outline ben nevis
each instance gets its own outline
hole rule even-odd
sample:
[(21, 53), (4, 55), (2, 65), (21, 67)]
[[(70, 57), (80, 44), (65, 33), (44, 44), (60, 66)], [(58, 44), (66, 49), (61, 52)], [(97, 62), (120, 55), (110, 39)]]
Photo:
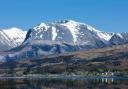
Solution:
[(8, 59), (12, 59), (19, 58), (17, 59), (31, 58), (39, 56), (56, 55), (62, 53), (72, 52), (81, 51), (87, 51), (87, 50), (100, 48), (107, 47), (114, 45), (118, 45), (125, 44), (128, 42), (128, 33), (124, 32), (120, 33), (114, 33), (106, 32), (98, 30), (91, 26), (85, 23), (79, 22), (72, 20), (60, 20), (62, 21), (58, 21), (49, 23), (41, 23), (38, 25), (34, 27), (29, 29), (28, 32), (22, 30), (17, 28), (5, 29), (4, 29), (0, 31), (1, 37), (1, 41), (0, 39), (1, 44), (0, 48), (1, 52), (3, 51), (7, 51), (4, 54), (2, 52), (1, 58), (2, 61), (6, 61)]

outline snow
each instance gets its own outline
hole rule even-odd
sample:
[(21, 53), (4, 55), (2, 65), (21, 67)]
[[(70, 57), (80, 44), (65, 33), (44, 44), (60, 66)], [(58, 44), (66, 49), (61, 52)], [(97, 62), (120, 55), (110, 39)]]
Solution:
[(43, 30), (47, 31), (49, 27), (47, 24), (43, 23), (41, 23), (41, 24), (35, 27), (34, 28), (35, 31), (39, 31), (39, 32)]
[[(62, 23), (61, 25), (65, 26), (69, 29), (73, 36), (74, 40), (74, 42), (77, 42), (77, 38), (78, 36), (77, 35), (79, 34), (84, 35), (84, 33), (80, 33), (78, 28), (76, 27), (79, 27), (81, 24), (86, 26), (88, 30), (91, 30), (89, 31), (94, 32), (98, 37), (99, 35), (99, 38), (105, 41), (109, 41), (111, 39), (112, 35), (108, 33), (100, 31), (92, 27), (91, 26), (84, 23), (76, 22), (72, 20), (68, 20), (70, 21), (67, 21), (67, 23)], [(65, 22), (64, 20), (63, 22)]]
[(40, 37), (41, 38), (44, 36), (41, 34)]
[[(71, 45), (71, 47), (77, 47), (81, 50), (88, 49), (88, 47), (91, 48), (103, 47), (102, 45), (110, 43), (109, 42), (113, 35), (117, 35), (115, 34), (113, 33), (109, 33), (98, 30), (92, 27), (91, 26), (84, 23), (76, 22), (72, 20), (65, 20), (67, 21), (62, 21), (55, 23), (51, 23), (45, 24), (47, 23), (42, 23), (35, 27), (31, 30), (30, 35), (27, 41), (22, 44), (21, 43), (24, 40), (26, 32), (25, 32), (20, 29), (16, 28), (6, 29), (2, 31), (4, 32), (0, 31), (0, 34), (4, 35), (3, 36), (3, 38), (6, 38), (6, 40), (11, 46), (10, 41), (11, 41), (15, 44), (17, 44), (19, 41), (19, 44), (24, 45), (25, 45), (23, 49), (18, 52), (17, 52), (14, 54), (8, 54), (9, 57), (13, 57), (16, 55), (22, 55), (23, 52), (32, 51), (32, 52), (35, 50), (32, 50), (31, 46), (33, 46), (33, 45), (38, 47), (39, 45), (38, 54), (43, 55), (47, 55), (51, 54), (56, 53), (56, 47), (53, 45), (59, 45), (62, 52), (67, 52), (68, 46), (63, 45), (65, 44)], [(43, 47), (45, 46), (52, 47), (51, 50), (46, 51), (46, 50), (44, 51)], [(123, 36), (127, 36), (127, 34), (123, 34), (117, 33), (118, 36), (122, 38)], [(0, 56), (0, 60), (1, 59), (4, 57)], [(0, 41), (2, 43), (4, 43), (4, 39), (3, 41)], [(69, 48), (69, 51), (73, 49)], [(98, 46), (97, 43), (97, 42), (99, 42)], [(115, 42), (118, 40), (117, 38)], [(42, 47), (42, 48), (40, 47), (41, 45)], [(99, 45), (100, 43), (101, 45)], [(64, 41), (64, 44), (63, 43)]]
[[(72, 34), (74, 39), (74, 42), (78, 41), (77, 40), (77, 36), (78, 38), (77, 34), (79, 34), (79, 30), (77, 27), (81, 25), (81, 24), (86, 26), (88, 30), (89, 30), (93, 32), (98, 36), (99, 36), (99, 38), (105, 41), (109, 41), (113, 35), (110, 34), (105, 32), (100, 31), (96, 29), (91, 26), (84, 23), (76, 22), (72, 20), (70, 20), (66, 23), (62, 23), (61, 25), (68, 27), (68, 28)], [(84, 33), (80, 33), (82, 35), (84, 35)], [(65, 22), (64, 20), (63, 22)]]
[(52, 40), (55, 40), (57, 36), (57, 32), (55, 27), (52, 27)]
[(26, 36), (27, 31), (24, 31), (18, 28), (14, 27), (7, 29), (1, 29), (0, 32), (0, 46), (4, 48), (0, 48), (0, 51), (7, 50), (12, 49), (10, 48), (16, 47), (20, 45), (21, 45), (24, 40)]
[[(73, 38), (73, 42), (76, 43), (80, 43), (76, 41), (78, 40), (78, 35), (82, 35), (80, 37), (84, 36), (83, 37), (87, 36), (84, 34), (86, 33), (80, 32), (81, 27), (80, 29), (80, 26), (85, 26), (87, 29), (84, 30), (88, 30), (92, 32), (90, 33), (96, 36), (102, 40), (102, 41), (107, 42), (110, 40), (113, 35), (105, 32), (100, 31), (96, 29), (91, 26), (84, 23), (77, 22), (72, 20), (60, 20), (62, 21), (58, 21), (54, 23), (47, 23), (49, 24), (43, 23), (39, 24), (38, 26), (34, 27), (34, 33), (37, 38), (38, 38), (39, 35), (40, 38), (44, 38), (42, 37), (46, 35), (47, 34), (44, 34), (46, 30), (49, 34), (49, 30), (50, 32), (52, 29), (52, 33), (48, 35), (51, 35), (52, 39), (52, 40), (56, 40), (56, 37), (60, 38), (58, 37), (60, 36), (57, 36), (59, 32), (61, 29), (56, 29), (56, 26), (63, 26), (67, 28), (70, 32)], [(61, 33), (63, 34), (67, 35), (65, 33)]]
[(20, 36), (24, 34), (22, 30), (14, 27), (9, 29), (4, 29), (3, 32), (6, 32), (4, 33), (8, 35), (8, 37), (12, 38), (16, 37), (20, 35)]
[(87, 26), (88, 30), (89, 30), (96, 33), (99, 37), (100, 38), (104, 40), (105, 41), (109, 41), (113, 35), (102, 31), (100, 31), (88, 25)]
[(22, 30), (25, 35), (26, 35), (28, 31), (24, 31)]
[(123, 36), (119, 33), (115, 34), (117, 35), (121, 38), (123, 38)]
[(74, 44), (75, 43), (77, 42), (77, 36), (78, 38), (77, 34), (79, 34), (79, 30), (76, 28), (78, 25), (78, 23), (74, 21), (71, 20), (66, 23), (62, 23), (61, 25), (66, 26), (70, 31), (73, 37)]
[(79, 45), (87, 45), (91, 44), (90, 41), (85, 41), (87, 42), (83, 42)]
[(104, 41), (109, 41), (113, 35), (107, 34), (109, 33), (98, 32), (97, 34), (100, 38), (106, 40)]
[(102, 32), (98, 30), (90, 26), (91, 25), (83, 24), (86, 25), (88, 30), (98, 33), (98, 32)]
[(4, 43), (2, 44), (7, 44), (11, 46), (10, 41), (10, 40), (6, 34), (2, 31), (0, 31), (1, 35), (1, 39), (0, 42)]
[(24, 40), (26, 35), (26, 31), (22, 31), (21, 29), (14, 27), (13, 27), (9, 29), (4, 29), (2, 30), (6, 36), (7, 37), (12, 41), (16, 43), (15, 45), (17, 45), (21, 44)]

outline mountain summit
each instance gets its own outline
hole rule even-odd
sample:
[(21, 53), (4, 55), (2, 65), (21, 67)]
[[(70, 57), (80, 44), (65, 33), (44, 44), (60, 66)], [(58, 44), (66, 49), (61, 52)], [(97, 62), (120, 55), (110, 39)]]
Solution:
[(13, 28), (5, 29), (0, 30), (0, 51), (10, 50), (9, 49), (19, 46), (20, 44), (21, 46), (21, 44), (24, 40), (26, 35), (26, 31), (24, 31), (18, 28), (14, 27), (11, 27)]

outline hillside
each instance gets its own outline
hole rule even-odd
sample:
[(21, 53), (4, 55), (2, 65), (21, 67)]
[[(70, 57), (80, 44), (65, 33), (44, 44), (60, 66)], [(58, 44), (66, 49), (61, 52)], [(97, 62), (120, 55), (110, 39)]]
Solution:
[(93, 75), (100, 76), (113, 76), (111, 75), (120, 76), (127, 76), (128, 74), (128, 45), (126, 44), (127, 45), (122, 45), (110, 47), (99, 49), (92, 50), (88, 51), (83, 51), (68, 53), (57, 55), (59, 56), (52, 55), (48, 57), (36, 57), (32, 59), (16, 60), (9, 60), (6, 62), (1, 62), (0, 65), (0, 71), (1, 75), (13, 74), (14, 75), (20, 76), (28, 74), (61, 74), (70, 75), (74, 74), (76, 75), (93, 76)]

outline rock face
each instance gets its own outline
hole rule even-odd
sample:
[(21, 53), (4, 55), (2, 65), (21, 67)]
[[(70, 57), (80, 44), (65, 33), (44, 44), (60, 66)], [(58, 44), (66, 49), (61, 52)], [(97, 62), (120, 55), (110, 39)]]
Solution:
[(5, 51), (18, 46), (22, 44), (21, 43), (24, 41), (26, 34), (26, 32), (21, 30), (22, 29), (14, 28), (15, 27), (8, 29), (4, 29), (0, 30), (0, 51)]

